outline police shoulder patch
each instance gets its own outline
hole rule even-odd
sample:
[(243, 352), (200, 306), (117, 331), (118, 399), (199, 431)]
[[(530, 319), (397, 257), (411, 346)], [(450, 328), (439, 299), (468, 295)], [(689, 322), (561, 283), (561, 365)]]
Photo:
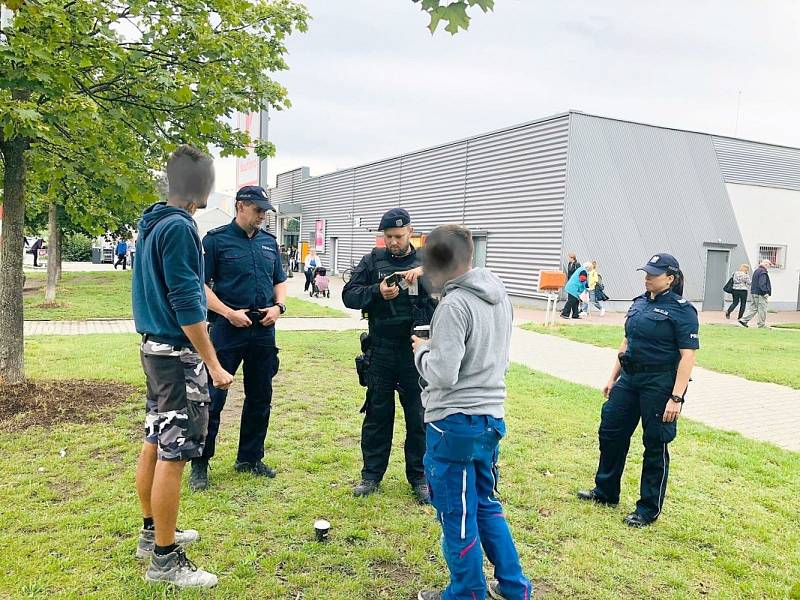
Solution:
[(224, 231), (228, 228), (227, 224), (212, 229), (208, 231), (206, 235), (216, 235)]

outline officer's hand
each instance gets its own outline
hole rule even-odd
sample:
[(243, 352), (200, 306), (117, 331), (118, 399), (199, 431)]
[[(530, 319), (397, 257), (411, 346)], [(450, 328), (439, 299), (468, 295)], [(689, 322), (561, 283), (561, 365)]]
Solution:
[(401, 273), (404, 277), (404, 278), (410, 285), (414, 285), (419, 277), (423, 276), (423, 267), (419, 266), (403, 273)]
[(616, 382), (615, 380), (609, 380), (603, 388), (602, 390), (604, 397), (608, 398), (609, 395)]
[(415, 354), (418, 350), (420, 348), (430, 341), (427, 339), (412, 335), (411, 337), (413, 350)]
[(380, 282), (380, 292), (383, 299), (388, 301), (393, 299), (397, 297), (400, 293), (399, 286), (395, 285), (389, 286), (386, 281), (386, 278)]
[(244, 328), (251, 326), (252, 322), (246, 314), (247, 310), (245, 309), (238, 309), (230, 312), (227, 316), (227, 318), (231, 324), (235, 326), (235, 327)]
[(213, 369), (209, 369), (209, 373), (212, 379), (214, 387), (221, 390), (227, 390), (233, 382), (233, 376), (221, 367)]
[(280, 309), (278, 306), (274, 306), (267, 309), (260, 309), (262, 312), (266, 312), (264, 318), (260, 321), (261, 325), (265, 326), (270, 326), (274, 324), (280, 316)]
[(681, 411), (682, 403), (674, 401), (670, 399), (667, 403), (664, 412), (663, 418), (663, 422), (668, 423), (672, 422), (677, 421)]

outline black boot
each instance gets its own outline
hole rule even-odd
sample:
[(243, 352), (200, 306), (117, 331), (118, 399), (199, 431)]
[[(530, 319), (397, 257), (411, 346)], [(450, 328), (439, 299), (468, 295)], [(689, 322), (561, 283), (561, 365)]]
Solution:
[(354, 496), (358, 497), (362, 497), (370, 495), (375, 492), (379, 489), (380, 482), (373, 480), (368, 480), (364, 479), (354, 488), (353, 492)]
[(422, 479), (412, 484), (412, 488), (416, 501), (420, 504), (430, 504), (431, 502), (429, 487), (426, 480)]
[(208, 461), (201, 458), (191, 460), (191, 472), (189, 480), (189, 488), (193, 491), (202, 491), (207, 489), (209, 483), (208, 476)]

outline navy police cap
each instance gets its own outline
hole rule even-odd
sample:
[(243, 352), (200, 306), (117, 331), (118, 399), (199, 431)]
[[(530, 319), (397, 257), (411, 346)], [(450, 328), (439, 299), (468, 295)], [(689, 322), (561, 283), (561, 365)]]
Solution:
[(678, 261), (673, 255), (663, 253), (654, 255), (647, 263), (647, 264), (639, 269), (637, 270), (644, 271), (652, 275), (661, 275), (665, 273), (670, 274), (676, 274), (680, 268)]
[(395, 208), (386, 212), (381, 219), (378, 230), (382, 231), (386, 229), (397, 227), (403, 227), (411, 223), (411, 219), (409, 214), (405, 209), (399, 208)]
[(236, 193), (236, 201), (247, 201), (252, 202), (261, 209), (266, 210), (275, 210), (271, 204), (269, 195), (263, 187), (259, 186), (244, 186)]

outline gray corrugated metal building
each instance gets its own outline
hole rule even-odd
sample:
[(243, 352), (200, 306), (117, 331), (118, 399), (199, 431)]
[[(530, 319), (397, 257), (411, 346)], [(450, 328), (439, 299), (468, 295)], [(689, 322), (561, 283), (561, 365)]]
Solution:
[[(742, 262), (757, 263), (764, 243), (790, 257), (786, 236), (792, 237), (792, 249), (800, 249), (799, 229), (771, 242), (756, 227), (745, 241), (731, 196), (756, 187), (772, 187), (798, 195), (775, 200), (800, 212), (800, 149), (783, 147), (596, 116), (574, 111), (312, 178), (305, 167), (278, 175), (272, 194), (279, 211), (277, 221), (279, 239), (289, 219), (300, 218), (300, 240), (313, 240), (317, 220), (325, 220), (324, 262), (340, 272), (355, 263), (374, 246), (377, 224), (382, 213), (395, 205), (410, 211), (415, 229), (424, 233), (443, 223), (465, 223), (474, 233), (480, 261), (497, 273), (517, 298), (537, 299), (537, 276), (539, 269), (561, 269), (568, 251), (576, 251), (580, 260), (596, 259), (613, 300), (628, 300), (642, 291), (642, 275), (634, 270), (656, 252), (671, 252), (679, 258), (687, 278), (686, 296), (712, 310), (722, 302), (721, 288), (731, 271)], [(780, 308), (800, 308), (800, 282), (796, 274), (784, 278), (793, 285)], [(784, 259), (783, 270), (793, 268)]]

